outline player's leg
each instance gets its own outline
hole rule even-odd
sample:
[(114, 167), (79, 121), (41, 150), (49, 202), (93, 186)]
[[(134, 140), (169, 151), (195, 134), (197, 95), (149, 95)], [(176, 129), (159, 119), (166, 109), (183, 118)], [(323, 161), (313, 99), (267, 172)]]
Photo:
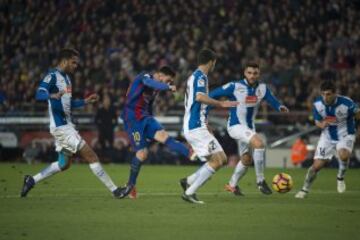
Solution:
[(204, 203), (198, 200), (195, 194), (198, 188), (199, 188), (220, 168), (227, 162), (227, 158), (221, 146), (218, 142), (213, 135), (211, 135), (206, 129), (202, 129), (199, 131), (195, 131), (184, 135), (188, 141), (192, 146), (197, 155), (202, 159), (206, 159), (209, 161), (203, 165), (196, 173), (189, 176), (188, 178), (192, 178), (191, 180), (192, 182), (182, 195), (182, 198), (187, 201), (194, 203)]
[(145, 133), (148, 138), (153, 139), (165, 145), (171, 150), (178, 153), (191, 160), (194, 160), (189, 148), (187, 147), (182, 143), (169, 136), (168, 134), (163, 128), (160, 123), (159, 123), (153, 118), (149, 118), (147, 122), (147, 125), (145, 129)]
[(248, 151), (247, 144), (241, 143), (239, 144), (246, 145), (246, 152), (242, 151), (239, 153), (243, 152), (243, 154), (241, 154), (241, 158), (237, 164), (231, 177), (229, 183), (225, 185), (225, 190), (234, 193), (234, 195), (238, 196), (242, 196), (243, 194), (240, 189), (238, 185), (238, 184), (241, 179), (246, 173), (249, 167), (250, 165), (251, 167), (252, 159), (250, 154)]
[(314, 160), (313, 164), (309, 168), (306, 174), (303, 186), (301, 190), (294, 196), (297, 198), (305, 198), (309, 192), (312, 184), (316, 178), (317, 177), (317, 173), (325, 166), (326, 162), (330, 160), (333, 157), (335, 148), (334, 144), (332, 144), (330, 140), (328, 140), (326, 136), (322, 135), (321, 134), (315, 153)]
[(209, 180), (211, 176), (227, 162), (227, 158), (224, 152), (223, 151), (212, 154), (208, 157), (209, 161), (206, 163), (204, 165), (200, 170), (198, 174), (198, 176), (192, 184), (187, 188), (182, 197), (185, 200), (193, 203), (197, 203), (201, 204), (205, 202), (198, 200), (195, 194), (197, 190)]
[(302, 189), (294, 196), (297, 198), (305, 198), (306, 196), (309, 192), (312, 184), (316, 178), (318, 173), (324, 166), (326, 162), (326, 160), (320, 159), (314, 159), (314, 161), (311, 167), (309, 168), (305, 177), (304, 183)]
[(25, 176), (21, 193), (21, 197), (26, 197), (26, 196), (31, 189), (39, 182), (61, 171), (64, 171), (70, 167), (71, 163), (71, 157), (72, 153), (62, 150), (64, 151), (58, 152), (58, 159), (40, 172), (33, 176), (27, 175)]
[(251, 147), (252, 145), (253, 151), (253, 157), (256, 176), (257, 182), (258, 187), (261, 192), (265, 194), (271, 194), (272, 192), (270, 188), (267, 184), (265, 180), (264, 173), (265, 161), (265, 146), (263, 141), (259, 135), (257, 134), (256, 134), (251, 137), (250, 142)]
[(355, 141), (355, 136), (353, 135), (348, 135), (348, 136), (339, 141), (336, 146), (337, 154), (339, 165), (337, 177), (337, 190), (340, 194), (346, 191), (346, 186), (345, 182), (344, 177), (350, 161), (351, 153), (352, 152)]
[(89, 166), (94, 175), (113, 193), (115, 197), (117, 197), (117, 193), (119, 189), (114, 183), (112, 180), (103, 168), (99, 160), (97, 155), (89, 145), (84, 142), (83, 146), (80, 148), (79, 153), (80, 156), (89, 163)]

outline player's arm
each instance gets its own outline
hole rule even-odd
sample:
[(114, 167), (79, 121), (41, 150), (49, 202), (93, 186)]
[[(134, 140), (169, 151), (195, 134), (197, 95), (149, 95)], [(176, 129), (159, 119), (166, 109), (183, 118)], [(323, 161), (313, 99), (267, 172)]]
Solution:
[[(229, 83), (215, 89), (209, 93), (209, 97), (213, 99), (217, 100), (222, 97), (227, 97), (228, 99), (232, 97), (233, 95), (234, 85), (233, 83)], [(206, 110), (206, 114), (208, 114), (208, 112), (214, 108), (213, 104), (212, 106), (208, 106)]]
[(313, 108), (313, 117), (315, 121), (315, 125), (320, 128), (323, 129), (327, 127), (328, 125), (329, 127), (329, 123), (323, 119), (324, 118), (320, 115), (315, 106)]
[(199, 91), (196, 95), (196, 101), (201, 102), (201, 103), (216, 107), (227, 108), (236, 107), (239, 103), (236, 101), (221, 101), (211, 98), (204, 93), (200, 92)]
[(35, 95), (35, 99), (39, 101), (46, 101), (51, 98), (54, 99), (60, 99), (61, 97), (64, 93), (64, 91), (60, 91), (55, 93), (50, 93), (50, 90), (53, 84), (54, 86), (56, 79), (55, 75), (50, 75), (52, 74), (48, 75), (40, 82), (40, 83)]
[(86, 104), (95, 103), (99, 100), (99, 95), (95, 93), (90, 95), (84, 99), (71, 100), (71, 108), (79, 108), (85, 106)]
[(174, 86), (169, 85), (165, 83), (163, 83), (159, 81), (155, 80), (152, 78), (145, 76), (144, 77), (142, 80), (144, 84), (145, 85), (153, 89), (161, 91), (166, 90), (170, 90), (174, 91), (174, 89), (172, 89)]
[(264, 98), (270, 105), (273, 108), (278, 111), (283, 112), (289, 112), (289, 110), (286, 106), (281, 104), (279, 100), (272, 94), (271, 90), (267, 87), (266, 88), (266, 92)]

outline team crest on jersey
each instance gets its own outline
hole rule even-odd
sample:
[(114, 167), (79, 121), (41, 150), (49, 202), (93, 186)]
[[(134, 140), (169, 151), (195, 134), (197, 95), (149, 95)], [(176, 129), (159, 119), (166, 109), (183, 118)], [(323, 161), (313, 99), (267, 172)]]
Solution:
[(51, 79), (51, 75), (47, 75), (43, 80), (43, 82), (50, 83)]
[(198, 86), (200, 87), (204, 87), (205, 85), (205, 80), (201, 78), (198, 80)]

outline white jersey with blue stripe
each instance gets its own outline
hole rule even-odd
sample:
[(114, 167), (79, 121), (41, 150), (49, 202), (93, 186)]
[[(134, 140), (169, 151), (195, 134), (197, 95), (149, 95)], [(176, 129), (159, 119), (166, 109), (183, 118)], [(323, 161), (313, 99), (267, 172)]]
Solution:
[(220, 87), (210, 92), (209, 97), (216, 99), (218, 99), (221, 97), (226, 97), (230, 100), (240, 102), (236, 107), (230, 108), (230, 112), (228, 120), (228, 127), (238, 124), (243, 124), (251, 129), (255, 130), (255, 126), (254, 121), (259, 107), (262, 100), (266, 100), (272, 107), (278, 111), (281, 105), (279, 101), (275, 98), (268, 87), (263, 83), (259, 83), (254, 86), (249, 85), (246, 79), (243, 80), (231, 82)]
[(48, 108), (50, 120), (50, 129), (69, 124), (73, 125), (72, 124), (71, 107), (72, 109), (72, 88), (71, 81), (68, 75), (62, 72), (57, 69), (54, 69), (47, 74), (40, 83), (39, 89), (47, 91), (49, 94), (56, 93), (62, 91), (64, 92), (60, 99), (56, 99), (50, 98), (48, 100)]
[(346, 136), (355, 134), (355, 115), (359, 110), (358, 106), (348, 97), (338, 95), (336, 98), (334, 103), (330, 105), (326, 105), (323, 100), (321, 96), (315, 99), (313, 106), (313, 115), (315, 121), (321, 121), (326, 120), (329, 124), (329, 126), (322, 130), (322, 134), (325, 134), (330, 140), (334, 141), (338, 141), (346, 137)]
[(184, 104), (185, 106), (185, 112), (183, 122), (183, 127), (184, 133), (195, 129), (202, 128), (206, 128), (206, 120), (207, 122), (206, 111), (207, 105), (196, 101), (196, 96), (198, 93), (208, 95), (208, 79), (206, 75), (199, 69), (195, 70), (187, 81), (187, 85)]

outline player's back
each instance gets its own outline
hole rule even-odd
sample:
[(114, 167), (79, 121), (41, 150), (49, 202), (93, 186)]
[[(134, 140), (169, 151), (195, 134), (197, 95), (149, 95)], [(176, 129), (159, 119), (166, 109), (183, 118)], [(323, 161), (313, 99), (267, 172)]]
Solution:
[(185, 109), (183, 124), (183, 128), (184, 132), (190, 131), (199, 128), (206, 128), (206, 109), (207, 105), (196, 101), (196, 95), (199, 93), (203, 94), (208, 95), (208, 79), (206, 75), (199, 69), (195, 70), (187, 80), (187, 84), (184, 103)]

